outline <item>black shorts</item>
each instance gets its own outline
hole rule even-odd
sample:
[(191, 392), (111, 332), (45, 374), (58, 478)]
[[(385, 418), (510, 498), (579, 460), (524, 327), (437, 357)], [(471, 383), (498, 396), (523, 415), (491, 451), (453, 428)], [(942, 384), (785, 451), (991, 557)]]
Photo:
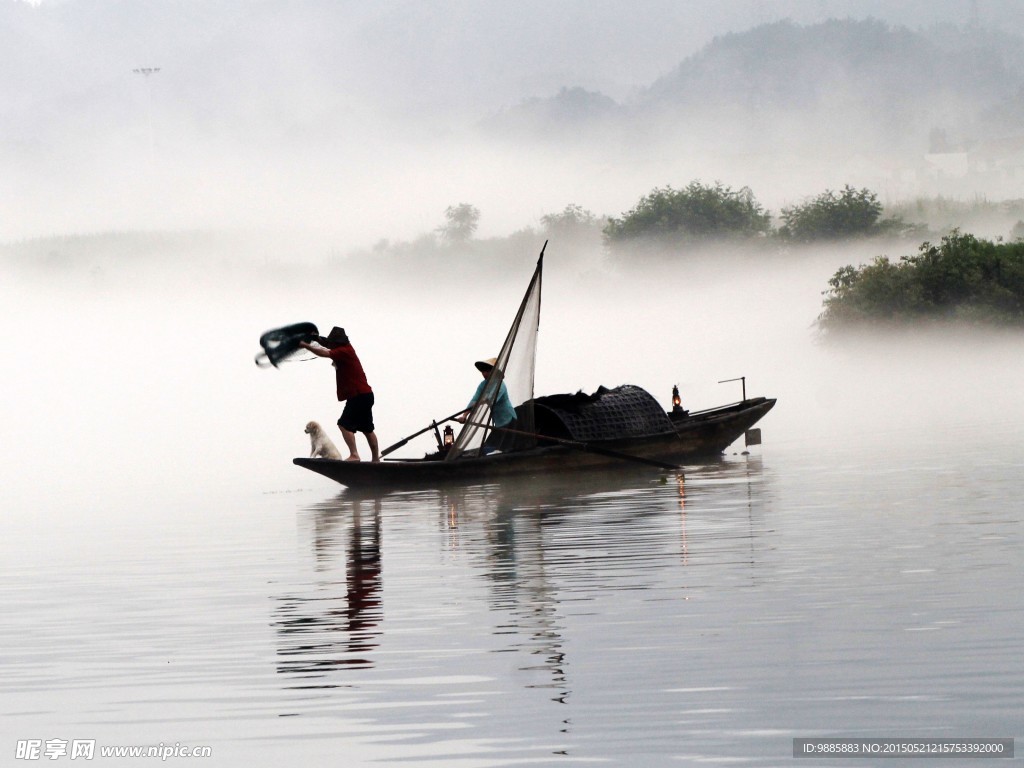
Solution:
[(347, 400), (342, 414), (337, 423), (343, 429), (353, 432), (369, 433), (374, 431), (372, 408), (374, 404), (374, 394), (370, 392), (352, 397)]

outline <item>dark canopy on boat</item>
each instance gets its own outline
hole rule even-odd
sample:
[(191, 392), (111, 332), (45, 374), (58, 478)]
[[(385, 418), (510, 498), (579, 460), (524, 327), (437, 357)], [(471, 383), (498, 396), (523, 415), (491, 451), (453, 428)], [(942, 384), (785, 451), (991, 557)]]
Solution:
[(652, 395), (638, 386), (623, 385), (612, 389), (601, 387), (591, 395), (581, 392), (540, 397), (534, 400), (534, 415), (538, 432), (544, 435), (586, 442), (593, 441), (636, 438), (674, 433), (674, 428), (665, 411)]

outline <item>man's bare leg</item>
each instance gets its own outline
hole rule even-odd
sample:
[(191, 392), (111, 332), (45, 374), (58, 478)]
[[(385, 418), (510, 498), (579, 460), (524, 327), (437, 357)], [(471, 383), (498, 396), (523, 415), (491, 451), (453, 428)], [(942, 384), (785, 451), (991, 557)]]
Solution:
[(349, 455), (346, 459), (346, 461), (353, 461), (357, 462), (361, 460), (357, 450), (356, 437), (355, 433), (348, 430), (343, 427), (340, 427), (344, 441), (349, 452)]
[(378, 444), (378, 440), (375, 432), (368, 432), (370, 433), (365, 433), (367, 441), (371, 450), (372, 460), (374, 462), (379, 462), (380, 458)]

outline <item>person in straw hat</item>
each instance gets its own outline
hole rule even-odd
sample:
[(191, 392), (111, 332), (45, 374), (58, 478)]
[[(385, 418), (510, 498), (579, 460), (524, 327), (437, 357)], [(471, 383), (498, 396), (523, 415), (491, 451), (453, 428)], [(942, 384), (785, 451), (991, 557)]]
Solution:
[(334, 327), (327, 337), (318, 337), (316, 345), (301, 341), (301, 346), (318, 356), (331, 359), (336, 372), (336, 393), (339, 402), (345, 402), (343, 413), (337, 422), (349, 452), (348, 461), (360, 461), (356, 440), (356, 432), (363, 433), (370, 448), (372, 461), (380, 461), (377, 436), (375, 435), (372, 411), (374, 403), (374, 394), (368, 382), (361, 363), (343, 328)]
[[(507, 388), (501, 378), (497, 377), (488, 390), (487, 386), (488, 380), (497, 362), (496, 358), (477, 361), (474, 365), (480, 372), (483, 379), (478, 386), (465, 411), (455, 419), (464, 423), (470, 411), (484, 398), (490, 399), (497, 385), (497, 394), (493, 401), (491, 408), (491, 418), (494, 426), (500, 428), (511, 429), (515, 427), (517, 414), (511, 402)], [(506, 433), (495, 431), (491, 432), (484, 445), (484, 453), (489, 452), (497, 449)]]

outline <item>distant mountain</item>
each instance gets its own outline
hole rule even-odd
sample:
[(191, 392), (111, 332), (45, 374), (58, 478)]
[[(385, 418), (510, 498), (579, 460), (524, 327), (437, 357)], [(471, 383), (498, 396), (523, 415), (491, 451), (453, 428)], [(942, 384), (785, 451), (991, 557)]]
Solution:
[(838, 93), (851, 105), (894, 106), (925, 103), (937, 95), (950, 94), (971, 103), (986, 104), (1006, 94), (1009, 80), (1020, 80), (1020, 71), (1011, 74), (1000, 51), (990, 46), (990, 41), (974, 40), (968, 30), (955, 37), (945, 36), (946, 47), (942, 47), (925, 34), (875, 21), (834, 20), (804, 28), (786, 21), (716, 38), (696, 55), (684, 61), (675, 72), (656, 81), (639, 100), (639, 107), (685, 106), (690, 107), (739, 103), (755, 108), (812, 108), (827, 102)]
[(587, 94), (588, 109), (566, 109), (577, 89), (564, 90), (550, 99), (533, 99), (488, 120), (484, 127), (497, 132), (535, 130), (557, 136), (565, 126), (587, 133), (614, 125), (625, 135), (661, 136), (686, 135), (691, 143), (775, 144), (793, 146), (841, 144), (847, 147), (891, 151), (926, 150), (929, 133), (940, 129), (952, 142), (1024, 130), (1014, 122), (1024, 85), (1024, 64), (1022, 38), (976, 28), (944, 26), (918, 32), (874, 20), (834, 20), (803, 27), (788, 21), (762, 25), (745, 32), (719, 36), (626, 104), (618, 105), (599, 94)]
[(560, 138), (575, 136), (580, 131), (596, 130), (602, 127), (614, 124), (628, 114), (627, 110), (608, 96), (578, 87), (561, 89), (555, 96), (547, 98), (532, 98), (484, 120), (481, 125), (492, 134), (514, 137), (523, 134), (550, 134), (554, 132)]

